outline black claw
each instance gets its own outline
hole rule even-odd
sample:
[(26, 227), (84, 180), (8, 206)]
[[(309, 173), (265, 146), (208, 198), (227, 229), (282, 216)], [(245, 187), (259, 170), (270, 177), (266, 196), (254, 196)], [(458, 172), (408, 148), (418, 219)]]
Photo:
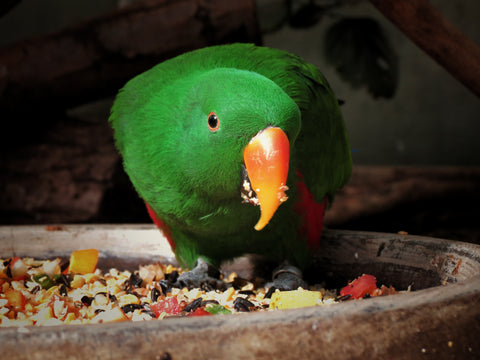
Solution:
[(220, 279), (220, 272), (218, 269), (207, 263), (203, 260), (199, 259), (195, 268), (189, 271), (182, 273), (179, 277), (174, 286), (179, 287), (186, 287), (190, 289), (195, 288), (201, 288), (207, 291), (214, 290), (222, 290), (226, 288), (226, 284)]
[(297, 268), (291, 265), (282, 265), (273, 272), (273, 283), (274, 287), (280, 290), (295, 290), (300, 287), (305, 289), (309, 286), (302, 278), (302, 272)]

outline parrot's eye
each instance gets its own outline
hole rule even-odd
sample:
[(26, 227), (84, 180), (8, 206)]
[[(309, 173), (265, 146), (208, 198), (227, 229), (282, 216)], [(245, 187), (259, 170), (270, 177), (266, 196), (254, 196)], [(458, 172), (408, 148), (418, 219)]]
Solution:
[(210, 131), (217, 131), (219, 128), (220, 122), (217, 116), (214, 112), (210, 112), (209, 116), (208, 117), (208, 126)]

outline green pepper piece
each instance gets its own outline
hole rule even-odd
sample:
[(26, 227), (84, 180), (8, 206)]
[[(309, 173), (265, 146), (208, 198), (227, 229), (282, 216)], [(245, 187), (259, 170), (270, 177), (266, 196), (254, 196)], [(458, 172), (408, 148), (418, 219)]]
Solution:
[(55, 283), (47, 274), (39, 274), (33, 276), (34, 281), (41, 285), (43, 289), (47, 290), (56, 284)]
[(223, 314), (231, 314), (231, 311), (227, 309), (223, 306), (218, 304), (208, 304), (205, 308), (206, 311), (214, 315)]

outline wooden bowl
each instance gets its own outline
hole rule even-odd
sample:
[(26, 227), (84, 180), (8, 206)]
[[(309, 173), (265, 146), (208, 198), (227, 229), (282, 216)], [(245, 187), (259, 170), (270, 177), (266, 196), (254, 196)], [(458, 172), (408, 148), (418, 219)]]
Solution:
[[(0, 328), (0, 353), (2, 359), (43, 359), (50, 358), (73, 359), (220, 359), (363, 359), (368, 358), (391, 359), (480, 359), (480, 246), (471, 244), (417, 236), (362, 232), (326, 230), (316, 269), (329, 285), (339, 286), (364, 273), (375, 275), (380, 283), (406, 289), (410, 284), (415, 291), (396, 295), (344, 302), (332, 305), (270, 312), (215, 316), (198, 318), (175, 318), (158, 321), (43, 327)], [(96, 248), (100, 250), (99, 267), (136, 268), (141, 264), (173, 259), (173, 255), (165, 239), (157, 229), (149, 225), (67, 225), (56, 228), (33, 226), (12, 226), (0, 227), (0, 258), (27, 256), (39, 258), (68, 257), (73, 250), (84, 248)]]

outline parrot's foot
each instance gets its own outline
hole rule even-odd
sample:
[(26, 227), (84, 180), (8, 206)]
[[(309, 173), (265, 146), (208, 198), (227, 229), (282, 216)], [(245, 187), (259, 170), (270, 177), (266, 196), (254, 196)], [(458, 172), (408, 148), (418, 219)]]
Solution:
[(226, 290), (226, 285), (220, 278), (220, 271), (216, 268), (202, 260), (203, 259), (198, 259), (195, 268), (189, 271), (182, 273), (178, 278), (176, 283), (177, 287), (181, 288), (186, 287), (190, 289), (195, 288), (201, 288), (207, 290)]
[(275, 288), (283, 291), (294, 290), (298, 289), (300, 287), (306, 289), (309, 285), (302, 279), (302, 272), (296, 267), (288, 264), (284, 264), (276, 268), (273, 272), (273, 284), (272, 284)]

